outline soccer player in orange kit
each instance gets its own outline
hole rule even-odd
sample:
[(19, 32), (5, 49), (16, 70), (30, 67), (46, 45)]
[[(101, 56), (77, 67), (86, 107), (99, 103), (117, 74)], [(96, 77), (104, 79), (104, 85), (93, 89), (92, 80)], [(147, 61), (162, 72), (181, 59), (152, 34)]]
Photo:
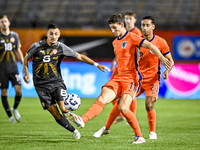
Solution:
[[(136, 34), (140, 36), (141, 37), (142, 37), (142, 33), (139, 28), (136, 27), (135, 24), (137, 20), (136, 18), (136, 14), (132, 11), (129, 11), (125, 13), (124, 17), (124, 21), (126, 26), (126, 30), (128, 30), (128, 31)], [(112, 62), (111, 69), (113, 71), (111, 76), (110, 79), (112, 79), (117, 73), (117, 67), (115, 67), (117, 63), (116, 57), (115, 57)], [(121, 113), (120, 113), (116, 119), (115, 119), (114, 123), (117, 123), (124, 120), (125, 119)], [(113, 103), (111, 104), (115, 105), (115, 103), (119, 100), (117, 99), (111, 102)], [(132, 108), (135, 112), (132, 113), (136, 114), (136, 109), (137, 108)], [(137, 106), (137, 102), (135, 99), (134, 104), (135, 102), (134, 106)]]
[(79, 128), (83, 128), (85, 125), (85, 123), (94, 117), (100, 114), (103, 109), (104, 109), (105, 105), (116, 99), (120, 97), (119, 106), (120, 111), (127, 120), (129, 124), (134, 131), (135, 135), (135, 139), (132, 144), (140, 144), (146, 142), (142, 135), (137, 119), (134, 113), (129, 110), (130, 105), (135, 96), (139, 86), (139, 77), (137, 67), (138, 67), (137, 62), (137, 51), (138, 47), (144, 47), (154, 52), (159, 58), (163, 64), (167, 69), (171, 69), (171, 62), (162, 55), (157, 47), (149, 42), (143, 38), (133, 33), (128, 32), (124, 27), (123, 18), (121, 14), (114, 14), (109, 18), (108, 22), (112, 32), (117, 38), (113, 42), (114, 52), (116, 56), (117, 60), (118, 66), (117, 74), (102, 87), (102, 90), (100, 95), (97, 99), (95, 103), (91, 106), (85, 114), (81, 116), (76, 115), (73, 113), (69, 112), (69, 119), (75, 123)]
[[(160, 72), (161, 66), (160, 61), (156, 55), (150, 50), (148, 50), (145, 48), (141, 47), (139, 53), (140, 57), (139, 58), (139, 70), (142, 76), (141, 84), (140, 89), (136, 96), (137, 97), (143, 93), (144, 91), (146, 95), (146, 97), (145, 102), (149, 127), (149, 139), (157, 139), (156, 128), (156, 112), (154, 108), (154, 102), (156, 102), (158, 96), (160, 79)], [(166, 79), (168, 78), (168, 73), (170, 72), (174, 64), (170, 51), (169, 47), (164, 39), (154, 34), (153, 31), (155, 28), (155, 23), (154, 19), (150, 16), (147, 16), (142, 19), (141, 24), (141, 28), (145, 39), (153, 44), (157, 46), (161, 53), (171, 62), (171, 66), (172, 66), (170, 69), (166, 69), (164, 73), (163, 74), (163, 78)], [(109, 130), (115, 119), (118, 115), (120, 112), (118, 108), (118, 104), (115, 104), (108, 118), (106, 125), (102, 128), (96, 132), (94, 133), (94, 137), (100, 137), (104, 134), (108, 134), (110, 130)], [(132, 103), (137, 99), (134, 99), (134, 100), (131, 104), (130, 108), (132, 112), (136, 111), (136, 108), (135, 103)], [(134, 108), (134, 110), (131, 109), (132, 108)]]

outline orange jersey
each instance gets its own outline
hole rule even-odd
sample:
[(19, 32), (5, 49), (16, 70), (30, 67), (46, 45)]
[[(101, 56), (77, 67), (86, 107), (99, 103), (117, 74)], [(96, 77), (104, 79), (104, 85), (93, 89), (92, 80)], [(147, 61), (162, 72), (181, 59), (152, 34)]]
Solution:
[(142, 33), (139, 28), (135, 27), (133, 29), (128, 32), (130, 32), (134, 33), (140, 36), (141, 38), (143, 36)]
[(123, 37), (121, 38), (116, 38), (113, 42), (114, 52), (116, 56), (118, 65), (118, 70), (117, 70), (119, 75), (127, 74), (137, 74), (137, 51), (138, 47), (142, 45), (142, 44), (145, 39), (133, 33), (131, 33), (127, 31)]
[[(140, 28), (135, 27), (130, 31), (128, 32), (134, 33), (140, 36), (141, 38), (142, 36), (142, 32), (138, 29)], [(117, 73), (117, 66), (113, 71), (111, 77), (110, 76), (111, 80)]]
[[(145, 48), (141, 47), (140, 46), (139, 55), (140, 55), (139, 62), (139, 70), (142, 76), (142, 82), (155, 82), (155, 80), (159, 80), (160, 79), (160, 75), (161, 63), (158, 57), (151, 51)], [(169, 47), (164, 39), (156, 35), (153, 35), (153, 38), (148, 42), (150, 42), (156, 46), (160, 50), (163, 55), (170, 53), (170, 51)]]

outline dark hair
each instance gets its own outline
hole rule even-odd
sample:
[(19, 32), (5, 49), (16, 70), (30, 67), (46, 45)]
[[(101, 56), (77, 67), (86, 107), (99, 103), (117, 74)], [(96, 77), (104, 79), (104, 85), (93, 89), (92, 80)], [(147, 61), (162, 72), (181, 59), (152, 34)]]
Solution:
[(155, 25), (155, 22), (153, 17), (149, 16), (146, 16), (142, 18), (142, 20), (146, 19), (151, 20), (154, 25)]
[(0, 19), (4, 18), (4, 17), (8, 19), (8, 16), (6, 15), (0, 15)]
[(115, 14), (111, 16), (108, 20), (108, 24), (118, 23), (119, 24), (124, 23), (124, 20), (121, 14)]
[(136, 18), (136, 13), (132, 11), (128, 11), (124, 14), (127, 15), (132, 16)]
[(59, 29), (59, 26), (58, 25), (54, 23), (50, 23), (47, 28), (49, 29), (47, 30), (52, 29)]

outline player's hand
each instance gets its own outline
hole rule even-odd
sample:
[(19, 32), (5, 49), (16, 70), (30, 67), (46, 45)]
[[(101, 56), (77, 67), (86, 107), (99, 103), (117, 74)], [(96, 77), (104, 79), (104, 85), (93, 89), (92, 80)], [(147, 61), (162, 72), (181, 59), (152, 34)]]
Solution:
[(163, 56), (162, 59), (160, 59), (162, 63), (167, 70), (171, 70), (172, 65), (170, 61), (166, 58)]
[(28, 79), (29, 81), (29, 75), (24, 75), (23, 78), (26, 84), (27, 83), (28, 84), (29, 83)]
[(105, 70), (109, 71), (110, 73), (110, 70), (107, 66), (103, 65), (98, 64), (100, 65), (97, 66), (101, 71), (106, 72)]
[(167, 80), (166, 79), (168, 78), (168, 74), (169, 72), (170, 71), (166, 70), (165, 71), (163, 74), (163, 79)]

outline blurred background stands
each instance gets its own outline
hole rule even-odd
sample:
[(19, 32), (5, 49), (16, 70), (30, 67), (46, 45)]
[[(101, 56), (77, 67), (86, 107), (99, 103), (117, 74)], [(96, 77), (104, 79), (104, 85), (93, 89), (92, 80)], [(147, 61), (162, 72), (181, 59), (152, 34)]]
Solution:
[[(116, 0), (56, 0), (58, 1), (52, 0), (0, 0), (0, 14), (5, 14), (9, 16), (11, 23), (11, 27), (24, 28), (46, 28), (47, 24), (51, 22), (55, 22), (63, 28), (78, 28), (107, 29), (108, 27), (107, 21), (110, 16), (115, 13), (120, 13), (124, 15), (125, 11), (131, 10), (135, 11), (137, 15), (137, 19), (140, 20), (146, 15), (150, 15), (154, 17), (156, 21), (156, 29), (183, 30), (200, 30), (200, 0), (167, 0), (169, 1), (161, 0), (148, 1), (146, 0), (122, 0), (124, 1)], [(140, 21), (136, 22), (136, 26), (140, 27)]]

